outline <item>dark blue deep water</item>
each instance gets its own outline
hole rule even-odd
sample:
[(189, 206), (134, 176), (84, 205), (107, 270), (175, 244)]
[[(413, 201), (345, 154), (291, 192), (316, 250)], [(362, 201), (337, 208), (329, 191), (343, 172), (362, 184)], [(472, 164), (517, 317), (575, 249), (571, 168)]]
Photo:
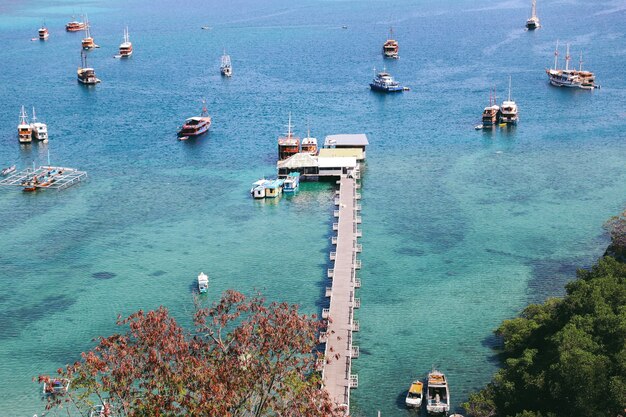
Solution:
[[(260, 204), (247, 195), (251, 182), (274, 171), (276, 141), (291, 111), (298, 134), (304, 135), (308, 120), (314, 137), (337, 133), (367, 133), (371, 142), (363, 182), (363, 260), (358, 358), (352, 371), (359, 374), (359, 388), (351, 393), (354, 416), (404, 416), (403, 396), (411, 380), (425, 375), (433, 364), (448, 374), (455, 407), (489, 380), (495, 369), (492, 332), (503, 319), (513, 317), (528, 303), (559, 295), (578, 267), (591, 265), (608, 243), (601, 224), (622, 209), (626, 198), (626, 36), (626, 1), (538, 1), (541, 30), (524, 32), (531, 1), (320, 1), (187, 0), (81, 1), (5, 0), (0, 5), (0, 165), (45, 163), (49, 151), (52, 163), (88, 170), (90, 181), (61, 192), (22, 193), (19, 189), (0, 189), (0, 415), (30, 416), (44, 408), (32, 377), (78, 359), (95, 336), (112, 334), (116, 315), (165, 305), (186, 325), (192, 310), (191, 288), (200, 269), (211, 275), (210, 299), (229, 287), (248, 292), (258, 289), (271, 298), (297, 303), (308, 313), (323, 308), (332, 220), (332, 185), (306, 183), (297, 196)], [(575, 60), (582, 49), (586, 68), (594, 71), (602, 88), (593, 92), (564, 90), (549, 86), (543, 69), (552, 65), (555, 40), (570, 43)], [(510, 75), (522, 119), (516, 129), (481, 132), (473, 129), (495, 83), (502, 99)], [(64, 24), (81, 11), (89, 14), (98, 49), (88, 53), (102, 83), (93, 89), (78, 85), (74, 76), (80, 60), (80, 33), (65, 33)], [(37, 106), (37, 115), (49, 125), (50, 143), (20, 146), (15, 135), (20, 106)], [(174, 134), (184, 118), (199, 113), (204, 96), (214, 121), (211, 132), (203, 139), (181, 143)], [(384, 66), (412, 91), (390, 97), (369, 92), (368, 85), (375, 68)], [(384, 62), (379, 51), (391, 24), (400, 43), (400, 60)], [(127, 24), (136, 52), (127, 62), (113, 58)], [(234, 78), (221, 79), (218, 59), (224, 47), (232, 54)], [(44, 19), (52, 34), (47, 42), (30, 42)]]

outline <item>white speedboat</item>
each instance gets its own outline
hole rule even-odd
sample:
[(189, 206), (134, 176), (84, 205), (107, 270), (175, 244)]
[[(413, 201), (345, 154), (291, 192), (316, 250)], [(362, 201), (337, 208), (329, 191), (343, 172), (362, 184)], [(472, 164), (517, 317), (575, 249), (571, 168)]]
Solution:
[(410, 408), (420, 408), (422, 403), (423, 397), (423, 383), (418, 380), (413, 381), (410, 387), (405, 400), (406, 406)]
[(427, 389), (427, 401), (426, 406), (428, 414), (447, 414), (450, 410), (450, 395), (447, 380), (444, 373), (443, 373), (434, 369), (428, 374)]
[(208, 290), (208, 285), (209, 279), (208, 281), (208, 276), (202, 272), (198, 275), (197, 281), (198, 279), (198, 289), (200, 293), (206, 293)]

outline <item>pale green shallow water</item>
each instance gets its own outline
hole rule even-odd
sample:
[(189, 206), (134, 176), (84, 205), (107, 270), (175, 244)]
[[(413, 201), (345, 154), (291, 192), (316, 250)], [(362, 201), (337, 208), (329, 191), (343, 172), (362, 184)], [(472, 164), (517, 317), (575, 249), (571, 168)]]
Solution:
[[(528, 14), (526, 1), (509, 1), (481, 11), (472, 1), (376, 2), (307, 1), (294, 5), (286, 1), (251, 2), (242, 0), (215, 7), (197, 0), (179, 8), (167, 2), (134, 2), (124, 10), (114, 2), (71, 3), (23, 2), (2, 4), (0, 20), (0, 166), (45, 162), (46, 146), (19, 147), (14, 135), (20, 104), (37, 105), (39, 115), (49, 123), (52, 161), (88, 170), (90, 182), (59, 193), (22, 194), (19, 190), (0, 190), (0, 416), (29, 416), (43, 409), (32, 377), (77, 359), (93, 337), (113, 333), (115, 316), (164, 305), (188, 325), (195, 277), (201, 269), (211, 275), (210, 298), (226, 289), (261, 290), (267, 297), (301, 304), (304, 312), (318, 312), (327, 302), (324, 293), (332, 216), (332, 184), (305, 184), (298, 196), (260, 204), (246, 195), (251, 182), (274, 171), (275, 141), (291, 110), (299, 133), (303, 134), (308, 116), (314, 135), (365, 131), (371, 141), (363, 183), (363, 260), (360, 319), (361, 332), (355, 335), (362, 356), (353, 363), (360, 387), (351, 393), (354, 416), (406, 416), (402, 401), (410, 381), (436, 365), (449, 375), (454, 406), (487, 381), (495, 370), (492, 330), (532, 301), (559, 294), (578, 266), (590, 265), (606, 248), (601, 224), (624, 206), (626, 190), (624, 127), (626, 98), (623, 1), (540, 6), (543, 29), (531, 34), (519, 29)], [(542, 70), (551, 63), (555, 39), (572, 42), (575, 53), (582, 48), (603, 89), (593, 92), (565, 91), (549, 87)], [(514, 132), (478, 133), (471, 128), (487, 102), (489, 86), (496, 81), (501, 92), (510, 73), (523, 120)], [(94, 90), (81, 89), (74, 80), (80, 36), (61, 30), (74, 9), (89, 12), (99, 50), (90, 53), (90, 61), (104, 82)], [(411, 92), (388, 98), (367, 90), (372, 66), (383, 67), (379, 49), (392, 22), (401, 45), (401, 60), (385, 63), (393, 74), (413, 88)], [(214, 123), (210, 135), (194, 143), (178, 143), (173, 135), (181, 120), (199, 110), (201, 96), (207, 96)], [(126, 23), (137, 52), (127, 63), (112, 58)], [(232, 53), (235, 76), (222, 81), (217, 70), (223, 46)], [(44, 17), (52, 33), (48, 43), (29, 42)], [(116, 274), (110, 279), (93, 278), (102, 272)], [(42, 60), (41, 71), (33, 71), (36, 57)], [(587, 27), (576, 24), (586, 15)]]

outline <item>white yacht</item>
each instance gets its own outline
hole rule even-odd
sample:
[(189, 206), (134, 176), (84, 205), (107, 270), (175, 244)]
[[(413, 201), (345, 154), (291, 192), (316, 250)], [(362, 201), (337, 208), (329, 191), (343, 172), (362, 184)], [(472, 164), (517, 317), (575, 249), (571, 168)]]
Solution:
[(22, 106), (20, 115), (19, 119), (19, 123), (17, 128), (18, 132), (18, 139), (20, 143), (30, 143), (32, 140), (32, 128), (28, 121), (24, 106)]
[(132, 44), (129, 39), (129, 34), (127, 26), (124, 31), (124, 39), (123, 43), (120, 44), (119, 49), (119, 55), (116, 57), (122, 58), (126, 58), (131, 56), (133, 52), (133, 49)]
[(502, 105), (500, 109), (500, 123), (513, 124), (513, 125), (517, 124), (519, 119), (518, 114), (518, 109), (517, 105), (515, 101), (511, 100), (511, 77), (509, 77), (509, 91), (508, 100), (503, 101)]
[(557, 42), (555, 53), (554, 69), (546, 69), (546, 72), (549, 78), (550, 83), (555, 86), (562, 87), (577, 88), (591, 90), (599, 86), (595, 82), (595, 76), (593, 72), (587, 71), (583, 71), (582, 66), (583, 62), (581, 53), (580, 58), (579, 69), (577, 70), (569, 68), (569, 62), (572, 60), (569, 52), (569, 43), (567, 46), (565, 61), (566, 60), (565, 69), (558, 69), (558, 40)]
[(41, 122), (37, 122), (37, 118), (36, 116), (35, 109), (33, 106), (33, 114), (30, 125), (32, 130), (32, 139), (43, 141), (46, 144), (48, 140), (48, 134), (47, 125)]
[(198, 289), (200, 293), (206, 293), (208, 290), (208, 282), (209, 284), (208, 276), (202, 272), (198, 275), (197, 281), (198, 279)]
[(526, 28), (529, 30), (533, 30), (537, 29), (541, 27), (539, 19), (536, 14), (536, 0), (532, 0), (531, 15), (531, 17), (527, 20), (526, 24)]
[(446, 376), (441, 372), (434, 369), (428, 374), (427, 391), (427, 401), (426, 406), (428, 414), (447, 414), (450, 410), (450, 396)]
[(224, 53), (221, 58), (221, 60), (220, 71), (223, 76), (230, 77), (232, 76), (232, 66), (230, 56), (226, 54), (225, 50)]

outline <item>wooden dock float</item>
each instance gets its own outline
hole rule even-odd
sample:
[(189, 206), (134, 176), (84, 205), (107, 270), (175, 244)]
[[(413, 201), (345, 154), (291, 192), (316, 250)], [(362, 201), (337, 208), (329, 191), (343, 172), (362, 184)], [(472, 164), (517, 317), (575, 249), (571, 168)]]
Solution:
[(359, 357), (359, 348), (352, 343), (352, 333), (359, 330), (359, 322), (354, 320), (354, 309), (360, 307), (360, 299), (354, 297), (355, 289), (360, 287), (360, 280), (357, 279), (355, 270), (361, 266), (361, 261), (357, 259), (357, 253), (363, 249), (357, 242), (357, 236), (361, 234), (356, 225), (360, 220), (357, 214), (361, 207), (357, 203), (357, 199), (361, 197), (356, 191), (356, 179), (343, 175), (339, 181), (339, 189), (336, 193), (335, 203), (339, 208), (332, 213), (337, 222), (333, 224), (332, 230), (337, 232), (337, 236), (332, 238), (332, 244), (336, 246), (330, 254), (330, 258), (334, 261), (334, 267), (328, 270), (328, 277), (332, 279), (332, 286), (326, 288), (326, 296), (330, 296), (330, 308), (322, 310), (322, 317), (328, 319), (328, 326), (324, 334), (325, 348), (325, 360), (322, 372), (323, 385), (329, 393), (332, 400), (344, 407), (347, 415), (349, 414), (350, 400), (350, 389), (358, 387), (358, 376), (351, 373), (352, 359)]

